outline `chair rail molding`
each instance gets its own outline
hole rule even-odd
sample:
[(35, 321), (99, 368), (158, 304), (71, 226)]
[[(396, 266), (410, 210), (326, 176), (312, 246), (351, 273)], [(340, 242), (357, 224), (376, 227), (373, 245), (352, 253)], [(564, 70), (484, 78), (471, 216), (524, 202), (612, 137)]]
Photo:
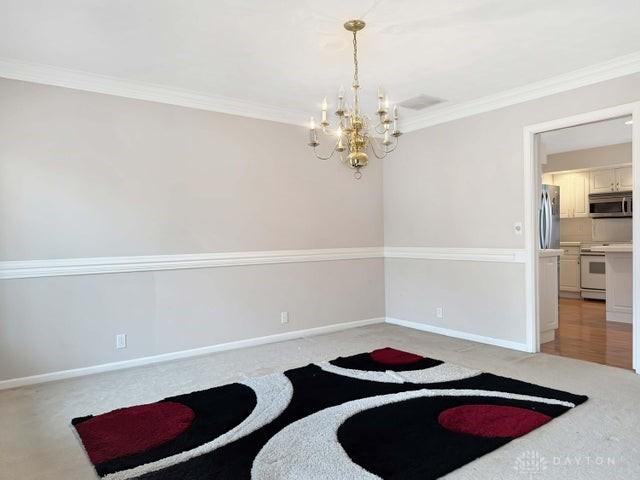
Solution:
[(166, 255), (109, 257), (76, 258), (10, 261), (0, 261), (0, 280), (27, 278), (118, 273), (240, 266), (253, 265), (295, 263), (382, 258), (400, 258), (434, 260), (471, 261), (513, 263), (525, 263), (526, 249), (480, 248), (412, 247), (351, 247), (345, 248), (230, 252)]
[(383, 247), (361, 247), (359, 248), (344, 248), (297, 250), (255, 251), (143, 256), (56, 259), (17, 261), (0, 261), (0, 279), (9, 279), (39, 277), (120, 273), (235, 266), (330, 261), (375, 258), (383, 258)]
[(384, 254), (385, 258), (401, 258), (435, 260), (472, 261), (511, 263), (524, 263), (526, 260), (526, 249), (480, 248), (453, 248), (431, 247), (384, 247)]

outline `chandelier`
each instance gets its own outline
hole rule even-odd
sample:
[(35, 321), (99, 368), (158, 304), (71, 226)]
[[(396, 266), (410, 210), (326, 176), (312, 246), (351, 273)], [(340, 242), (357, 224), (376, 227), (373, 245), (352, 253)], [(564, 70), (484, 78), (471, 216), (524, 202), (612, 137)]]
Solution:
[(342, 161), (355, 170), (354, 177), (359, 180), (362, 176), (361, 169), (367, 165), (369, 157), (368, 151), (380, 160), (397, 148), (398, 139), (402, 134), (398, 128), (398, 107), (394, 106), (391, 111), (388, 98), (382, 88), (378, 88), (378, 105), (376, 115), (376, 125), (372, 123), (370, 117), (362, 114), (360, 110), (359, 95), (357, 33), (365, 27), (365, 21), (356, 19), (347, 21), (344, 25), (344, 29), (353, 33), (353, 57), (354, 71), (352, 87), (353, 91), (353, 107), (346, 102), (344, 89), (340, 88), (335, 113), (337, 125), (333, 130), (327, 118), (328, 105), (326, 96), (322, 102), (320, 128), (324, 136), (328, 137), (333, 144), (332, 150), (324, 156), (318, 152), (319, 141), (317, 128), (314, 117), (310, 117), (309, 134), (309, 144), (314, 150), (315, 156), (322, 160), (328, 160), (338, 153)]

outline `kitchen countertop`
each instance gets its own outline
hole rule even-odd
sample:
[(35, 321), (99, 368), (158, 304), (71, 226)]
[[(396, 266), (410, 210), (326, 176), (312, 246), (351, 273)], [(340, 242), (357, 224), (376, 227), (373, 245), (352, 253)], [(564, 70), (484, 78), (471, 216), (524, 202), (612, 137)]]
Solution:
[(583, 242), (562, 242), (561, 240), (560, 245), (561, 246), (581, 246), (581, 243)]
[(591, 246), (591, 250), (595, 252), (614, 253), (632, 253), (632, 244), (615, 244), (617, 245), (597, 246)]
[(539, 257), (549, 257), (560, 256), (565, 253), (563, 249), (540, 249), (542, 250), (538, 250), (538, 253)]

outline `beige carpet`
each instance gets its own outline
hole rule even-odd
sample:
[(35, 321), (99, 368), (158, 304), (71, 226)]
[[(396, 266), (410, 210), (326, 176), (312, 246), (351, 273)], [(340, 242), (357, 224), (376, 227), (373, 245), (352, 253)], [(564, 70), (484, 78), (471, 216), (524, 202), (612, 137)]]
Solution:
[(573, 479), (640, 479), (640, 377), (630, 371), (544, 354), (532, 355), (387, 325), (375, 325), (342, 332), (127, 370), (0, 392), (0, 479), (22, 480), (80, 480), (97, 478), (69, 424), (70, 418), (135, 404), (155, 401), (165, 397), (304, 365), (308, 363), (390, 346), (474, 368), (588, 396), (589, 401), (539, 429), (483, 457), (448, 475), (446, 479)]

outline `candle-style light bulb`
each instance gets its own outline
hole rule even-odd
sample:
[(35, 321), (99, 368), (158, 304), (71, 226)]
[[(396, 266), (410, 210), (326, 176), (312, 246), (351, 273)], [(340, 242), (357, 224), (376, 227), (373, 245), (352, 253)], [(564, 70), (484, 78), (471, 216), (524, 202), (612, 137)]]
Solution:
[(394, 120), (398, 120), (398, 106), (396, 105), (394, 105), (393, 112), (393, 116)]
[(309, 128), (310, 126), (309, 133), (309, 146), (315, 147), (318, 146), (316, 127), (314, 116), (310, 117)]
[(384, 97), (384, 92), (382, 88), (378, 86), (378, 108), (377, 113), (380, 114), (384, 113), (383, 101)]
[(339, 126), (336, 132), (336, 134), (338, 137), (338, 142), (336, 146), (336, 150), (339, 152), (344, 152), (345, 148), (343, 141), (343, 134), (341, 126)]
[(383, 145), (387, 146), (391, 144), (390, 136), (389, 131), (389, 125), (387, 124), (386, 123), (385, 128), (383, 142), (382, 141)]
[(344, 116), (345, 111), (344, 100), (345, 91), (343, 86), (341, 86), (338, 92), (338, 108), (337, 106), (336, 114), (340, 117)]
[(328, 106), (326, 96), (323, 100), (321, 110), (321, 125), (323, 128), (329, 125), (329, 123), (327, 120), (327, 110)]

